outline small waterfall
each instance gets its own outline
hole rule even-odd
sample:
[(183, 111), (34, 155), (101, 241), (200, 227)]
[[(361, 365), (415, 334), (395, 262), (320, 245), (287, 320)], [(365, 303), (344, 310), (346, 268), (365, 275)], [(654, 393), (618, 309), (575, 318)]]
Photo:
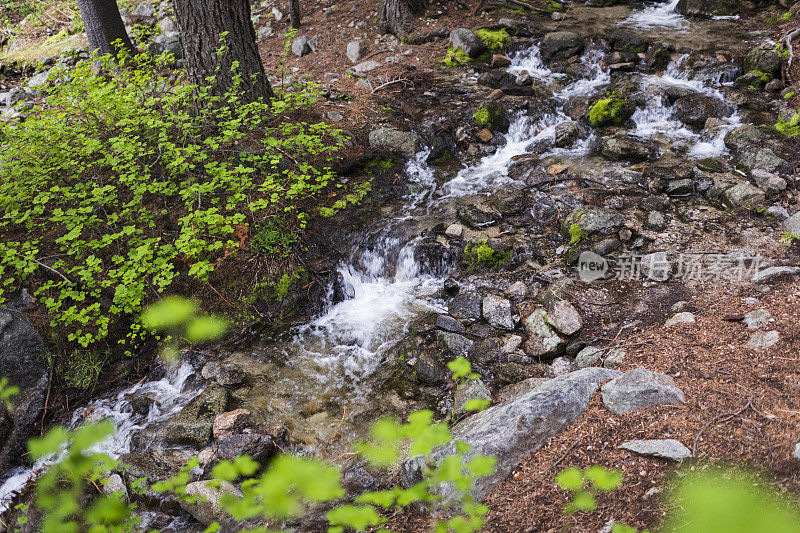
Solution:
[(639, 29), (660, 28), (668, 28), (679, 31), (687, 29), (689, 25), (688, 21), (675, 11), (680, 0), (669, 0), (668, 2), (660, 3), (648, 6), (641, 10), (633, 13), (626, 19), (618, 23), (621, 25), (627, 25), (634, 26)]

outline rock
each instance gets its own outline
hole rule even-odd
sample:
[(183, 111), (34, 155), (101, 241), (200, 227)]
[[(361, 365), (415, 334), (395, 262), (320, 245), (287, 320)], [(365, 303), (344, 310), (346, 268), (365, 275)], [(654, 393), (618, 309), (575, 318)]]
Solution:
[(618, 415), (629, 413), (638, 410), (663, 405), (668, 405), (686, 402), (683, 393), (669, 376), (644, 369), (638, 368), (625, 373), (605, 384), (601, 389), (604, 404), (613, 414)]
[(373, 150), (394, 153), (399, 153), (408, 156), (412, 156), (418, 152), (420, 147), (419, 138), (415, 133), (401, 131), (391, 128), (383, 128), (374, 130), (369, 133), (369, 145)]
[(460, 320), (471, 322), (477, 321), (481, 318), (482, 310), (482, 298), (477, 292), (471, 291), (467, 291), (457, 295), (448, 303), (448, 310), (449, 314)]
[(633, 116), (636, 106), (635, 102), (626, 98), (614, 95), (599, 99), (592, 104), (588, 109), (586, 113), (586, 117), (591, 125), (596, 128), (613, 125), (620, 126)]
[(800, 210), (794, 214), (785, 220), (784, 219), (783, 226), (784, 232), (794, 236), (800, 237)]
[(460, 334), (442, 331), (437, 331), (437, 340), (442, 347), (457, 357), (459, 356), (466, 357), (469, 353), (475, 343)]
[(353, 75), (357, 77), (365, 77), (364, 75), (369, 72), (378, 68), (382, 65), (380, 62), (372, 60), (368, 60), (357, 64), (349, 69), (348, 73)]
[(308, 38), (304, 36), (300, 36), (293, 41), (291, 47), (292, 53), (298, 57), (302, 57), (308, 54), (312, 53), (312, 49), (309, 43)]
[(482, 40), (471, 30), (464, 28), (458, 28), (450, 32), (450, 44), (453, 48), (463, 50), (469, 58), (476, 59), (488, 50)]
[[(445, 457), (455, 453), (457, 440), (468, 444), (471, 448), (466, 455), (465, 461), (478, 454), (492, 456), (497, 459), (495, 472), (491, 476), (476, 478), (472, 493), (478, 500), (483, 498), (517, 466), (550, 439), (560, 433), (581, 415), (600, 382), (618, 376), (618, 372), (596, 368), (588, 368), (555, 378), (527, 393), (467, 418), (452, 427), (452, 443), (436, 449), (430, 457), (435, 464)], [(426, 459), (418, 456), (407, 459), (402, 466), (402, 480), (404, 486), (409, 486), (421, 480)], [(439, 489), (446, 502), (456, 496), (452, 486), (441, 486)]]
[(113, 473), (103, 480), (103, 493), (108, 496), (117, 493), (119, 493), (123, 500), (128, 501), (128, 493), (127, 488), (120, 475), (115, 473)]
[(147, 478), (149, 483), (160, 481), (171, 478), (177, 475), (182, 467), (193, 457), (183, 450), (169, 450), (147, 449), (125, 454), (119, 457), (120, 462), (123, 467), (123, 476), (130, 482), (143, 477)]
[(567, 31), (548, 32), (544, 37), (541, 43), (540, 47), (541, 57), (547, 61), (565, 60), (582, 52), (585, 45), (582, 36), (576, 33)]
[(765, 202), (765, 193), (760, 189), (747, 183), (740, 183), (726, 190), (723, 194), (723, 200), (725, 204), (732, 208), (751, 208), (763, 205)]
[(212, 428), (213, 437), (217, 439), (233, 433), (238, 433), (245, 429), (250, 424), (251, 418), (251, 414), (249, 410), (239, 408), (233, 411), (222, 413), (215, 417)]
[(214, 487), (206, 486), (211, 482), (205, 480), (192, 482), (186, 485), (184, 495), (189, 496), (196, 496), (189, 501), (181, 497), (180, 506), (204, 526), (208, 526), (214, 522), (223, 525), (223, 530), (227, 529), (223, 524), (232, 525), (232, 518), (222, 508), (220, 500), (223, 495), (232, 495), (238, 497), (242, 496), (241, 492), (230, 483), (226, 481), (220, 481), (218, 486)]
[(545, 375), (545, 377), (551, 378), (567, 374), (575, 370), (576, 370), (574, 362), (566, 357), (562, 356), (554, 359), (550, 364), (548, 370)]
[(219, 367), (216, 378), (219, 384), (223, 386), (230, 387), (241, 385), (246, 379), (247, 373), (237, 363), (222, 362)]
[(504, 298), (491, 294), (483, 297), (482, 308), (483, 316), (490, 325), (499, 329), (514, 330), (514, 322), (512, 316), (512, 309), (511, 302)]
[(577, 225), (584, 232), (589, 235), (596, 234), (609, 234), (616, 228), (624, 224), (626, 218), (620, 213), (611, 209), (601, 208), (586, 207), (582, 208), (578, 208), (569, 213), (562, 224), (562, 232), (566, 238), (570, 239), (570, 229), (573, 225)]
[(692, 324), (696, 322), (695, 317), (691, 312), (679, 312), (672, 316), (664, 325), (664, 327), (671, 327), (680, 324)]
[(663, 192), (668, 196), (683, 196), (691, 194), (694, 192), (694, 182), (690, 179), (669, 180)]
[(685, 124), (698, 130), (703, 129), (708, 118), (720, 118), (729, 114), (721, 101), (716, 98), (698, 93), (694, 93), (678, 99), (675, 104), (675, 115), (677, 119)]
[(567, 122), (563, 122), (557, 125), (555, 129), (555, 146), (561, 148), (567, 147), (573, 144), (580, 136), (580, 130), (578, 126), (575, 122), (569, 121)]
[(760, 271), (753, 276), (752, 281), (759, 283), (763, 283), (769, 281), (770, 279), (785, 276), (792, 276), (800, 273), (800, 267), (783, 266), (767, 267)]
[(131, 14), (144, 17), (154, 17), (158, 11), (157, 5), (147, 2), (142, 3), (138, 4)]
[(497, 400), (499, 403), (503, 403), (524, 395), (531, 391), (548, 382), (552, 378), (542, 378), (534, 377), (515, 383), (503, 387), (499, 392), (497, 396)]
[(149, 47), (149, 51), (154, 55), (160, 55), (166, 52), (172, 55), (177, 60), (184, 58), (183, 50), (177, 33), (162, 33), (154, 38)]
[(555, 356), (564, 345), (563, 340), (548, 326), (547, 319), (547, 312), (543, 309), (536, 309), (524, 320), (524, 327), (529, 337), (526, 346), (526, 354), (532, 357)]
[(493, 225), (497, 222), (497, 218), (496, 214), (482, 209), (472, 204), (462, 204), (457, 207), (456, 213), (459, 220), (467, 226), (473, 229), (479, 229)]
[(666, 281), (672, 276), (672, 267), (668, 259), (666, 252), (657, 252), (643, 255), (640, 262), (640, 273), (646, 278), (655, 281)]
[(453, 239), (458, 239), (462, 236), (464, 227), (459, 224), (451, 224), (446, 228), (445, 233), (446, 236)]
[(649, 440), (634, 440), (623, 443), (619, 448), (641, 455), (648, 456), (680, 462), (691, 456), (690, 450), (679, 441), (672, 439), (651, 439)]
[(787, 184), (786, 180), (773, 173), (757, 168), (752, 171), (751, 175), (759, 188), (763, 190), (768, 196), (774, 196), (780, 194), (787, 188)]
[(552, 302), (547, 309), (547, 321), (551, 326), (564, 335), (570, 336), (574, 334), (582, 328), (582, 320), (580, 315), (576, 308), (568, 301), (559, 299)]
[(528, 290), (527, 286), (523, 281), (518, 281), (511, 284), (505, 292), (505, 294), (515, 302), (518, 303), (522, 302), (525, 298), (527, 294)]
[(619, 348), (615, 348), (610, 350), (603, 362), (603, 367), (611, 369), (619, 368), (624, 360), (626, 353), (623, 349)]
[(547, 370), (547, 365), (539, 363), (527, 364), (512, 362), (502, 362), (494, 364), (494, 372), (498, 381), (502, 383), (516, 383), (533, 378), (542, 378)]
[(796, 444), (794, 449), (793, 456), (796, 459), (800, 460), (800, 443), (799, 443), (797, 444)]
[(202, 447), (210, 441), (213, 433), (213, 426), (216, 415), (224, 411), (228, 401), (228, 392), (220, 386), (210, 386), (192, 400), (178, 413), (162, 425), (157, 434), (166, 444), (192, 446), (198, 448)]
[(779, 205), (770, 206), (765, 212), (764, 215), (767, 219), (785, 220), (789, 218), (788, 211), (783, 207)]
[(603, 352), (602, 350), (591, 346), (587, 346), (578, 353), (575, 358), (575, 363), (578, 368), (583, 368), (590, 367), (597, 363), (601, 357)]
[(258, 29), (257, 36), (257, 40), (263, 40), (271, 36), (274, 31), (271, 25), (265, 25)]
[(703, 18), (710, 18), (716, 16), (731, 16), (737, 14), (741, 3), (737, 0), (679, 0), (676, 8), (676, 12), (685, 16), (691, 16)]
[(745, 148), (761, 143), (765, 138), (765, 134), (752, 124), (748, 124), (735, 128), (725, 135), (724, 142), (727, 148), (735, 151), (739, 151)]
[(357, 63), (363, 56), (365, 48), (363, 41), (359, 40), (355, 40), (348, 43), (346, 49), (346, 56), (351, 63)]
[(438, 315), (435, 322), (435, 326), (439, 329), (450, 332), (455, 333), (462, 334), (466, 332), (465, 328), (459, 321), (452, 317), (447, 315)]
[(757, 71), (760, 73), (775, 74), (780, 71), (782, 59), (779, 51), (775, 47), (765, 48), (756, 47), (744, 58), (744, 71)]
[(492, 400), (491, 394), (488, 388), (481, 379), (470, 379), (457, 386), (454, 396), (454, 404), (453, 411), (455, 416), (467, 414), (473, 413), (464, 409), (467, 402), (472, 399), (483, 400)]
[(656, 157), (658, 151), (652, 143), (627, 135), (616, 135), (618, 136), (605, 137), (602, 141), (601, 155), (608, 160), (615, 161), (643, 162)]
[(280, 447), (276, 444), (277, 438), (271, 435), (250, 433), (236, 433), (224, 436), (218, 440), (213, 445), (214, 456), (219, 460), (234, 461), (239, 455), (247, 455), (263, 466), (269, 458), (281, 452)]
[(645, 65), (650, 70), (665, 70), (670, 62), (671, 60), (671, 55), (669, 49), (661, 43), (653, 43), (648, 49), (645, 58)]
[(773, 319), (771, 314), (768, 310), (762, 309), (751, 311), (744, 315), (744, 321), (748, 329), (757, 329), (769, 323)]
[(648, 217), (645, 223), (645, 227), (652, 230), (657, 231), (663, 231), (666, 227), (666, 221), (664, 216), (662, 212), (656, 211), (652, 211), (648, 213)]
[(511, 65), (511, 60), (508, 56), (500, 54), (494, 54), (489, 65), (493, 68), (505, 68)]
[(492, 132), (488, 129), (487, 128), (483, 128), (478, 132), (477, 136), (478, 140), (479, 140), (484, 143), (488, 143), (492, 140), (493, 136)]
[[(21, 391), (10, 398), (12, 408), (10, 413), (4, 405), (0, 405), (0, 469), (5, 469), (13, 461), (18, 461), (26, 450), (26, 441), (32, 434), (37, 419), (44, 405), (48, 384), (49, 368), (46, 345), (17, 307), (12, 304), (0, 309), (0, 377), (8, 378), (8, 385), (18, 387)], [(22, 303), (21, 308), (28, 307)]]
[(756, 332), (750, 337), (746, 344), (747, 348), (756, 351), (763, 351), (768, 349), (776, 344), (780, 339), (779, 331), (772, 330), (765, 332)]
[(415, 372), (417, 380), (421, 383), (432, 385), (443, 383), (449, 378), (450, 374), (449, 369), (441, 362), (436, 359), (430, 351), (424, 351), (419, 354), (415, 363)]
[(41, 88), (47, 84), (50, 75), (50, 71), (43, 71), (27, 79), (27, 86), (31, 89), (37, 90)]

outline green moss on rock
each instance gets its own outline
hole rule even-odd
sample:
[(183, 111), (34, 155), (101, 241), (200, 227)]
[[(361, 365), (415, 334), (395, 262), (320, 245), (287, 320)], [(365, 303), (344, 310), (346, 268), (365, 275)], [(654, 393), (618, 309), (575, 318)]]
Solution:
[(486, 239), (477, 241), (468, 243), (464, 250), (464, 264), (468, 271), (478, 270), (482, 268), (495, 269), (501, 268), (510, 262), (513, 256), (513, 250), (502, 251), (496, 250), (489, 246)]
[(595, 127), (600, 127), (608, 125), (620, 125), (631, 116), (630, 107), (625, 99), (616, 95), (612, 95), (608, 97), (600, 100), (591, 105), (587, 113), (587, 117), (591, 125)]
[(482, 29), (478, 29), (475, 33), (489, 50), (496, 52), (506, 49), (511, 43), (511, 37), (505, 29), (496, 30)]

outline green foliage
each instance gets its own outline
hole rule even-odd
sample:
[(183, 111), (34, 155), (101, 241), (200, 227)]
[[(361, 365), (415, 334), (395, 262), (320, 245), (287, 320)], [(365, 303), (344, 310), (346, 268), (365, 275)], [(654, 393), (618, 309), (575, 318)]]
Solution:
[(468, 243), (464, 250), (464, 263), (468, 271), (473, 271), (481, 268), (498, 269), (510, 262), (513, 256), (513, 251), (509, 250), (502, 252), (497, 251), (487, 245), (487, 240), (483, 239), (478, 241)]
[(162, 349), (161, 356), (169, 362), (176, 358), (181, 347), (180, 340), (185, 340), (191, 344), (195, 344), (213, 340), (222, 336), (227, 328), (227, 323), (222, 319), (209, 315), (199, 314), (199, 305), (196, 301), (176, 296), (168, 296), (147, 307), (141, 315), (140, 322), (147, 330), (155, 332), (162, 332), (167, 334), (167, 342)]
[(488, 49), (494, 52), (500, 52), (507, 48), (511, 43), (511, 37), (505, 29), (496, 30), (480, 29), (474, 32), (482, 41)]
[(462, 356), (460, 356), (455, 359), (447, 363), (447, 368), (452, 372), (452, 377), (455, 381), (460, 383), (468, 379), (474, 379), (480, 377), (477, 373), (472, 373), (471, 364), (467, 359)]
[[(209, 88), (189, 85), (173, 73), (161, 73), (161, 66), (168, 58), (130, 57), (122, 53), (116, 61), (109, 55), (81, 63), (49, 91), (46, 106), (41, 106), (19, 127), (4, 126), (0, 131), (3, 164), (0, 185), (0, 229), (5, 237), (0, 246), (0, 304), (7, 293), (24, 284), (34, 284), (34, 295), (45, 305), (52, 318), (52, 326), (64, 332), (68, 340), (86, 348), (113, 333), (124, 349), (132, 349), (145, 332), (134, 318), (148, 300), (163, 293), (179, 279), (182, 283), (201, 282), (242, 244), (233, 234), (241, 226), (257, 227), (279, 214), (290, 228), (304, 229), (309, 209), (316, 209), (335, 183), (333, 173), (324, 166), (331, 152), (341, 145), (344, 135), (324, 123), (308, 123), (296, 117), (316, 101), (320, 92), (311, 84), (291, 92), (279, 92), (274, 100), (243, 104), (240, 75), (224, 96), (214, 96)], [(293, 239), (264, 233), (257, 244), (282, 256)], [(333, 212), (347, 205), (346, 201), (327, 209)], [(94, 63), (100, 64), (103, 76), (96, 73)]]
[(793, 91), (787, 92), (789, 93), (784, 94), (783, 98), (788, 100), (795, 96), (797, 94)]
[(800, 134), (800, 113), (795, 113), (789, 121), (784, 120), (781, 116), (775, 126), (776, 131), (786, 138), (790, 138)]
[(486, 128), (493, 130), (497, 128), (504, 117), (504, 111), (502, 107), (495, 103), (481, 105), (473, 114), (473, 118), (477, 124)]
[(96, 383), (104, 367), (107, 357), (107, 353), (93, 350), (75, 350), (70, 357), (66, 365), (61, 367), (60, 373), (66, 385), (80, 389), (88, 389)]
[(576, 468), (568, 468), (559, 473), (555, 478), (556, 484), (561, 488), (572, 493), (572, 501), (565, 506), (565, 511), (570, 514), (580, 511), (594, 511), (597, 505), (595, 495), (598, 491), (606, 492), (615, 490), (621, 484), (622, 476), (618, 471), (610, 470), (598, 465), (593, 465), (584, 470)]
[(571, 246), (578, 243), (582, 241), (588, 237), (588, 233), (577, 223), (572, 223), (568, 229), (569, 237), (569, 245)]
[(288, 257), (291, 253), (293, 246), (298, 242), (299, 238), (297, 234), (287, 227), (286, 223), (283, 217), (278, 216), (270, 220), (267, 225), (259, 227), (251, 238), (251, 248), (265, 255), (283, 258)]
[(756, 69), (750, 71), (750, 72), (758, 74), (760, 78), (759, 79), (762, 84), (765, 84), (770, 82), (773, 78), (773, 74), (768, 72), (764, 72), (760, 70)]
[(5, 408), (7, 412), (11, 413), (13, 409), (11, 398), (19, 393), (20, 391), (19, 387), (15, 386), (9, 386), (7, 377), (3, 376), (0, 380), (0, 402)]
[(608, 125), (619, 125), (623, 122), (623, 118), (620, 113), (625, 105), (625, 100), (619, 96), (611, 95), (592, 104), (587, 112), (587, 116), (592, 126), (596, 127), (600, 127)]
[(788, 247), (789, 247), (796, 241), (800, 240), (800, 236), (794, 235), (790, 233), (786, 232), (781, 235), (779, 240), (783, 244)]

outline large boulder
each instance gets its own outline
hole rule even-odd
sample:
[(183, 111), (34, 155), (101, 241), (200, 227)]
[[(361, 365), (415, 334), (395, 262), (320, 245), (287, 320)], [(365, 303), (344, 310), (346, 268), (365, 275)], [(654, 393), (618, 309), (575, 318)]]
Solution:
[(780, 71), (782, 60), (781, 54), (776, 48), (765, 48), (757, 47), (750, 52), (745, 58), (744, 63), (744, 67), (745, 71), (756, 71), (760, 73), (775, 74)]
[(419, 138), (415, 133), (401, 131), (391, 128), (384, 127), (374, 130), (369, 133), (369, 144), (372, 149), (381, 152), (399, 153), (410, 157), (417, 153), (420, 148)]
[(679, 0), (676, 10), (680, 15), (702, 18), (710, 18), (716, 16), (731, 16), (737, 14), (741, 4), (740, 0)]
[(611, 209), (603, 208), (583, 207), (585, 208), (578, 208), (569, 213), (562, 223), (563, 233), (566, 238), (570, 237), (571, 228), (576, 225), (581, 232), (588, 235), (595, 234), (608, 234), (625, 223), (625, 217), (620, 213)]
[[(551, 438), (559, 434), (578, 418), (587, 406), (599, 383), (619, 376), (619, 372), (600, 368), (587, 368), (554, 378), (523, 395), (474, 415), (455, 425), (452, 429), (452, 442), (439, 448), (432, 453), (431, 460), (438, 463), (448, 456), (456, 453), (456, 442), (460, 441), (472, 446), (465, 460), (477, 455), (494, 456), (497, 460), (494, 474), (476, 480), (471, 493), (477, 498), (482, 499), (518, 465)], [(412, 457), (403, 463), (403, 483), (409, 485), (421, 480), (426, 461), (424, 457)], [(441, 486), (440, 490), (446, 501), (456, 495), (452, 486)]]
[(540, 51), (543, 58), (547, 61), (560, 61), (568, 59), (573, 56), (581, 53), (584, 49), (585, 45), (583, 37), (577, 33), (566, 31), (558, 31), (549, 33), (545, 35), (540, 46)]
[(699, 130), (703, 129), (708, 118), (718, 118), (729, 115), (729, 111), (721, 101), (713, 97), (696, 93), (678, 99), (675, 106), (675, 114), (676, 118), (685, 124)]
[(637, 368), (622, 375), (603, 385), (602, 390), (602, 398), (605, 405), (613, 414), (619, 415), (657, 406), (684, 403), (686, 398), (683, 393), (669, 376), (641, 368)]
[(615, 136), (607, 137), (602, 140), (601, 155), (606, 159), (613, 161), (644, 162), (655, 158), (658, 154), (658, 149), (650, 142), (628, 135), (619, 135)]
[(7, 378), (9, 386), (15, 386), (21, 389), (19, 393), (11, 397), (11, 411), (0, 403), (0, 469), (21, 458), (25, 450), (26, 441), (33, 431), (35, 423), (43, 408), (48, 384), (49, 367), (46, 347), (43, 341), (19, 310), (25, 306), (21, 301), (19, 306), (13, 305), (0, 309), (0, 377)]
[(594, 127), (602, 127), (610, 125), (621, 125), (631, 117), (635, 111), (636, 104), (631, 100), (615, 95), (598, 100), (591, 105), (588, 110), (586, 116), (590, 124)]

